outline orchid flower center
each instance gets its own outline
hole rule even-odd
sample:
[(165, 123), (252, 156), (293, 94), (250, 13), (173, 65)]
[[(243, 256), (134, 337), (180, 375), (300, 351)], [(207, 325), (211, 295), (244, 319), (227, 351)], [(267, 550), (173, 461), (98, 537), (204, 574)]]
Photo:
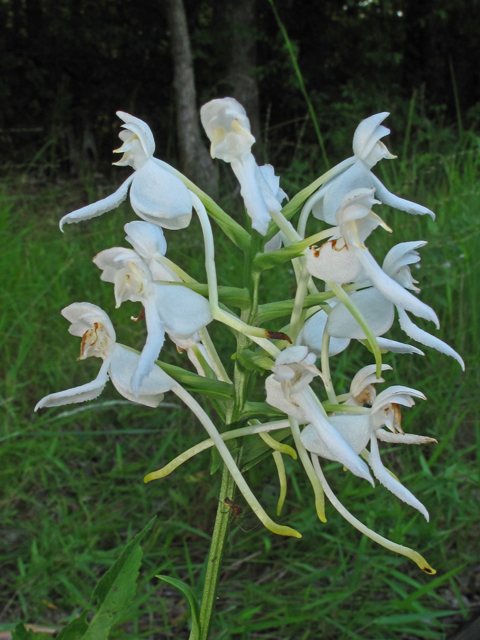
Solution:
[(135, 301), (141, 301), (145, 295), (147, 287), (149, 283), (143, 271), (132, 261), (127, 263), (129, 265), (125, 268), (119, 269), (115, 276), (114, 289), (117, 308), (126, 300)]
[(106, 358), (112, 345), (112, 340), (103, 324), (99, 322), (95, 322), (93, 328), (86, 331), (82, 337), (79, 360), (83, 360), (89, 357), (98, 357), (104, 359)]

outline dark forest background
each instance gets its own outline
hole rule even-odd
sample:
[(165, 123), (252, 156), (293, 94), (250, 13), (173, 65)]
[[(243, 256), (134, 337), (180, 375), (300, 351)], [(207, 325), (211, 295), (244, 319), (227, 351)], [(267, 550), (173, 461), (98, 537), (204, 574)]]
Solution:
[[(181, 165), (173, 85), (175, 56), (182, 55), (172, 47), (172, 15), (179, 0), (1, 0), (0, 5), (0, 134), (1, 152), (8, 168), (22, 167), (40, 159), (54, 172), (78, 173), (85, 164), (110, 175), (108, 168), (118, 129), (115, 113), (120, 108), (146, 120), (153, 128), (157, 145), (156, 155)], [(334, 160), (349, 152), (338, 132), (347, 126), (350, 136), (358, 120), (383, 109), (393, 112), (396, 131), (402, 135), (410, 113), (413, 128), (424, 129), (430, 123), (470, 129), (480, 122), (480, 1), (471, 0), (326, 0), (305, 2), (280, 0), (275, 4), (296, 51), (298, 62), (317, 115), (328, 153)], [(268, 0), (184, 0), (195, 78), (197, 107), (216, 96), (236, 95), (246, 106), (260, 144), (256, 148), (270, 161), (278, 161), (272, 150), (302, 145), (317, 144), (315, 132), (276, 19)]]

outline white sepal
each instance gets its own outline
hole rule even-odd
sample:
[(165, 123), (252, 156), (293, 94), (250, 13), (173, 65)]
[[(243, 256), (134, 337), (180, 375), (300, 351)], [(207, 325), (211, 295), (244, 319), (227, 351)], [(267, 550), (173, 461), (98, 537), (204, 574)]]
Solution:
[(429, 516), (428, 512), (422, 503), (407, 489), (386, 470), (381, 461), (376, 437), (373, 434), (370, 443), (370, 451), (367, 458), (375, 478), (391, 492), (407, 504), (415, 508), (429, 521)]
[(397, 309), (399, 316), (400, 327), (408, 336), (426, 346), (430, 347), (455, 359), (460, 365), (465, 372), (465, 365), (461, 356), (452, 348), (446, 343), (425, 331), (421, 329), (411, 321), (407, 313), (402, 309), (397, 307)]
[[(395, 317), (393, 303), (388, 300), (379, 292), (374, 287), (351, 293), (350, 298), (365, 318), (373, 333), (376, 336), (382, 335), (388, 331), (392, 325)], [(337, 304), (329, 315), (326, 327), (330, 335), (339, 338), (355, 338), (360, 340), (366, 339), (366, 335), (348, 309), (342, 304)]]
[(187, 227), (191, 221), (192, 211), (192, 205), (189, 191), (180, 179), (156, 164), (153, 160), (149, 160), (141, 168), (136, 171), (130, 193), (130, 199), (132, 207), (139, 217), (154, 224), (170, 229), (178, 230)]
[(131, 401), (151, 407), (157, 407), (163, 399), (163, 394), (178, 384), (156, 365), (154, 365), (150, 372), (144, 379), (139, 389), (138, 397), (136, 396), (132, 388), (132, 372), (137, 368), (140, 357), (139, 355), (125, 348), (120, 345), (116, 345), (112, 358), (110, 368), (110, 377), (112, 382), (119, 393), (124, 397)]
[(74, 211), (62, 217), (59, 224), (61, 232), (64, 226), (66, 224), (76, 223), (96, 217), (116, 208), (126, 199), (129, 187), (133, 180), (135, 174), (131, 174), (114, 193), (101, 200)]
[(192, 336), (195, 332), (204, 327), (212, 321), (212, 317), (210, 311), (210, 306), (208, 300), (199, 294), (185, 287), (177, 285), (167, 285), (153, 284), (157, 311), (165, 325), (165, 330), (169, 333), (176, 334), (179, 338), (186, 339)]
[(163, 322), (159, 316), (155, 300), (150, 298), (145, 298), (143, 301), (145, 312), (145, 317), (147, 329), (147, 338), (136, 367), (132, 377), (131, 385), (134, 396), (138, 399), (140, 387), (144, 379), (151, 372), (158, 357), (165, 340), (165, 330)]
[(34, 412), (41, 408), (46, 407), (61, 406), (67, 404), (85, 402), (96, 398), (101, 394), (108, 380), (108, 370), (110, 362), (109, 359), (105, 359), (96, 377), (93, 381), (77, 387), (48, 395), (41, 399), (37, 404), (34, 409)]

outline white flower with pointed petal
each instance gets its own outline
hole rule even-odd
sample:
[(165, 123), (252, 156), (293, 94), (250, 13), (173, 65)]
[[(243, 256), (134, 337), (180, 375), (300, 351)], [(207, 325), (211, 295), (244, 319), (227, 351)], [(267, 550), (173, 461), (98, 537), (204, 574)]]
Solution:
[(311, 274), (326, 281), (342, 284), (356, 281), (361, 282), (367, 278), (384, 297), (421, 317), (433, 321), (439, 327), (438, 319), (434, 311), (411, 294), (395, 280), (388, 276), (377, 263), (364, 244), (365, 240), (376, 227), (381, 225), (390, 230), (377, 215), (371, 211), (371, 207), (378, 202), (374, 198), (374, 189), (357, 189), (344, 197), (336, 214), (336, 221), (340, 229), (340, 236), (324, 244), (319, 248), (310, 246), (306, 258), (306, 267)]
[(302, 423), (311, 423), (319, 438), (334, 458), (340, 460), (352, 473), (373, 483), (367, 467), (347, 442), (330, 423), (322, 407), (317, 403), (314, 395), (309, 385), (315, 376), (321, 376), (320, 371), (313, 366), (316, 359), (315, 354), (309, 352), (307, 347), (295, 346), (286, 349), (279, 354), (272, 369), (273, 374), (266, 379), (267, 403), (277, 408)]
[[(465, 369), (464, 361), (457, 352), (444, 342), (415, 325), (410, 319), (405, 310), (412, 310), (412, 306), (406, 307), (402, 296), (385, 295), (385, 288), (378, 290), (376, 283), (372, 281), (375, 286), (357, 291), (350, 295), (351, 299), (360, 311), (366, 318), (374, 335), (381, 336), (389, 330), (393, 323), (395, 306), (399, 315), (400, 326), (410, 338), (449, 356), (454, 358)], [(388, 279), (405, 290), (407, 288), (417, 292), (421, 291), (416, 286), (417, 281), (413, 279), (409, 265), (418, 263), (420, 259), (417, 249), (426, 245), (426, 241), (413, 241), (396, 244), (386, 255), (382, 269)], [(342, 305), (337, 305), (329, 316), (327, 323), (327, 330), (330, 334), (338, 338), (354, 338), (362, 340), (366, 338), (364, 332), (346, 308)], [(383, 339), (378, 340), (380, 348), (401, 353), (424, 353), (412, 346)]]
[[(425, 399), (424, 395), (418, 391), (404, 386), (393, 386), (380, 393), (373, 402), (371, 412), (367, 415), (352, 415), (346, 414), (330, 416), (329, 420), (333, 426), (348, 443), (356, 454), (361, 454), (370, 441), (370, 450), (365, 456), (377, 480), (395, 495), (408, 504), (421, 512), (428, 521), (429, 515), (423, 504), (395, 478), (386, 470), (381, 461), (378, 446), (377, 438), (393, 442), (416, 443), (435, 442), (435, 440), (412, 434), (403, 434), (401, 427), (401, 415), (399, 405), (410, 407), (414, 405), (413, 397)], [(332, 455), (312, 425), (308, 425), (302, 432), (301, 439), (306, 449), (315, 454), (327, 459), (343, 462)], [(388, 432), (381, 430), (384, 425), (393, 431), (395, 438), (389, 439)]]
[(250, 149), (256, 140), (251, 133), (250, 124), (244, 108), (235, 98), (226, 98), (213, 100), (202, 106), (200, 113), (202, 124), (211, 142), (211, 152), (212, 158), (219, 158), (230, 164), (240, 184), (241, 192), (248, 214), (252, 221), (252, 227), (262, 234), (266, 234), (271, 218), (269, 211), (280, 212), (282, 199), (287, 196), (279, 186), (279, 178), (274, 175), (273, 167), (267, 165), (262, 167), (258, 166)]
[(347, 193), (357, 188), (376, 188), (376, 198), (384, 204), (409, 213), (423, 215), (428, 214), (435, 218), (434, 213), (425, 207), (401, 198), (389, 192), (383, 184), (371, 171), (372, 167), (381, 159), (391, 159), (395, 158), (381, 141), (383, 137), (389, 134), (390, 130), (381, 124), (390, 113), (384, 112), (372, 116), (361, 122), (356, 129), (353, 140), (354, 164), (325, 183), (312, 197), (310, 204), (313, 216), (335, 226), (335, 215), (340, 203)]
[(147, 339), (132, 379), (132, 387), (135, 393), (139, 390), (143, 380), (151, 371), (163, 345), (166, 331), (181, 339), (188, 339), (197, 331), (208, 324), (212, 319), (209, 302), (200, 295), (186, 288), (176, 285), (162, 285), (154, 283), (150, 270), (146, 264), (134, 250), (117, 247), (101, 251), (92, 261), (102, 270), (101, 280), (113, 283), (117, 308), (126, 300), (143, 303), (147, 328)]
[(64, 224), (75, 223), (95, 217), (118, 207), (126, 198), (130, 186), (130, 201), (133, 209), (139, 217), (156, 225), (171, 229), (182, 229), (189, 225), (192, 214), (192, 203), (189, 191), (180, 179), (157, 164), (154, 159), (155, 144), (152, 132), (144, 121), (118, 110), (117, 115), (124, 121), (123, 128), (119, 135), (124, 144), (114, 153), (123, 153), (121, 160), (114, 164), (121, 166), (131, 166), (135, 172), (119, 187), (115, 193), (97, 202), (70, 213), (63, 217), (59, 223), (62, 231)]
[(131, 387), (131, 376), (138, 364), (140, 356), (116, 343), (116, 335), (112, 324), (107, 314), (96, 305), (84, 302), (71, 304), (62, 311), (62, 315), (72, 323), (69, 329), (71, 334), (82, 338), (79, 361), (91, 356), (101, 358), (103, 362), (97, 377), (91, 382), (77, 387), (46, 396), (37, 403), (35, 411), (43, 407), (50, 407), (83, 402), (96, 398), (103, 390), (109, 378), (121, 395), (130, 400), (151, 407), (156, 407), (162, 401), (164, 393), (174, 388), (178, 384), (156, 365), (144, 379), (136, 395)]
[[(376, 388), (372, 385), (385, 382), (383, 378), (376, 378), (376, 364), (364, 366), (352, 379), (348, 396), (343, 403), (348, 405), (357, 406), (362, 406), (366, 403), (373, 404), (376, 397)], [(393, 370), (390, 365), (382, 364), (381, 371)]]

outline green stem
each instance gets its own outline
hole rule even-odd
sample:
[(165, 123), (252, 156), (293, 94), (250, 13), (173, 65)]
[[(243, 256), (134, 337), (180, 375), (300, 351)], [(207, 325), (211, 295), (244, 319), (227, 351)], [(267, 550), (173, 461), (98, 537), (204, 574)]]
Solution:
[(224, 550), (227, 537), (229, 521), (231, 513), (229, 509), (225, 506), (225, 498), (234, 499), (235, 483), (226, 466), (224, 466), (218, 506), (217, 512), (209, 555), (201, 604), (200, 615), (200, 640), (208, 640), (210, 630), (215, 607), (216, 595), (222, 564)]

